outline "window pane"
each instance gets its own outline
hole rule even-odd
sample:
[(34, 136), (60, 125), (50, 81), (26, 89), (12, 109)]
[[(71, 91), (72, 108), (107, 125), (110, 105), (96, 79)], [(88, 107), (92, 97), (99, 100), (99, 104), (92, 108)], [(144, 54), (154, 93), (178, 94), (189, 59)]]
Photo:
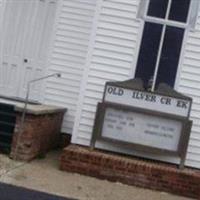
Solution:
[(136, 74), (135, 77), (140, 78), (143, 80), (145, 85), (147, 86), (149, 79), (153, 76), (156, 63), (156, 62), (158, 51), (161, 36), (162, 28), (163, 26), (159, 24), (155, 24), (147, 22), (146, 21), (144, 28), (142, 40), (141, 44), (140, 49), (136, 70)]
[(167, 8), (168, 2), (168, 0), (150, 0), (149, 6), (147, 14), (149, 16), (157, 17), (161, 18), (165, 18)]
[(156, 85), (157, 85), (160, 83), (166, 83), (172, 87), (174, 86), (177, 70), (178, 65), (179, 61), (182, 44), (184, 33), (184, 29), (180, 28), (173, 27), (167, 26), (164, 40), (163, 47), (161, 54), (161, 58), (160, 60), (157, 78)]
[(188, 11), (189, 13), (190, 0), (172, 0), (172, 2), (170, 10), (169, 19), (172, 20), (181, 22), (185, 22), (187, 21)]

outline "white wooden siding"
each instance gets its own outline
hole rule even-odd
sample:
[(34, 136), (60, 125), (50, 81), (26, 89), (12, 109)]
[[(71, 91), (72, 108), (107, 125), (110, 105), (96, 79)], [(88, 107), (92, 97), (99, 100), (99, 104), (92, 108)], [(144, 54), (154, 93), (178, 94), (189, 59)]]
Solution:
[[(2, 30), (3, 26), (3, 21), (4, 7), (4, 0), (0, 0), (0, 38), (2, 38), (3, 34), (3, 28)], [(2, 61), (2, 39), (0, 39), (0, 64)]]
[(135, 57), (137, 44), (139, 37), (139, 32), (140, 24), (136, 17), (139, 1), (135, 0), (104, 0), (98, 2), (99, 9), (96, 14), (96, 25), (93, 29), (94, 37), (90, 47), (91, 54), (88, 56), (87, 67), (84, 73), (81, 90), (82, 92), (80, 96), (78, 110), (76, 116), (72, 142), (81, 144), (88, 145), (90, 141), (97, 102), (101, 102), (105, 81), (114, 80), (118, 81), (127, 79), (131, 77), (134, 69), (133, 65)]
[[(46, 66), (46, 62), (48, 55), (49, 44), (52, 31), (52, 24), (54, 21), (55, 12), (57, 3), (57, 0), (47, 0), (43, 1), (37, 0), (32, 1), (28, 0), (5, 0), (4, 2), (3, 11), (1, 5), (0, 16), (0, 20), (4, 23), (0, 23), (1, 27), (1, 35), (0, 40), (1, 44), (0, 79), (0, 91), (1, 95), (20, 97), (24, 98), (27, 90), (27, 82), (33, 79), (43, 76)], [(40, 100), (42, 91), (41, 82), (40, 83), (36, 83), (31, 87), (30, 98), (36, 100)]]
[(58, 8), (56, 23), (54, 40), (52, 50), (52, 55), (50, 61), (50, 66), (47, 73), (49, 74), (59, 72), (62, 74), (62, 78), (58, 79), (49, 79), (46, 84), (45, 89), (44, 102), (50, 104), (59, 105), (68, 108), (68, 112), (64, 119), (63, 128), (63, 132), (71, 133), (74, 122), (75, 114), (76, 113), (78, 97), (80, 92), (80, 82), (82, 78), (85, 65), (88, 48), (94, 15), (96, 4), (96, 0), (60, 0), (60, 4)]
[[(137, 58), (138, 48), (138, 41), (140, 41), (141, 34), (140, 30), (142, 25), (137, 21), (136, 16), (139, 0), (102, 0), (100, 6), (99, 13), (96, 13), (96, 27), (94, 27), (93, 33), (95, 37), (93, 42), (90, 47), (90, 55), (87, 61), (87, 68), (84, 73), (81, 90), (81, 94), (79, 100), (79, 104), (75, 120), (72, 142), (75, 143), (85, 145), (89, 145), (93, 126), (97, 102), (102, 101), (102, 94), (105, 82), (109, 80), (122, 80), (130, 78), (135, 70), (135, 62)], [(200, 16), (194, 32), (191, 31), (186, 38), (186, 43), (183, 50), (183, 59), (181, 63), (181, 69), (179, 74), (176, 88), (181, 92), (185, 93), (193, 98), (193, 105), (191, 114), (191, 118), (193, 121), (193, 125), (187, 156), (186, 165), (198, 168), (200, 168), (200, 78)], [(123, 149), (116, 145), (109, 146), (109, 144), (103, 143), (97, 143), (98, 147), (106, 149), (111, 149), (117, 151), (122, 151), (126, 153), (132, 153), (138, 155), (144, 155), (140, 152), (132, 152), (128, 149)], [(179, 159), (175, 157), (156, 157), (148, 153), (147, 157), (164, 160), (177, 163)]]
[(185, 48), (184, 54), (184, 58), (182, 62), (181, 71), (178, 83), (178, 90), (183, 93), (192, 97), (193, 99), (193, 103), (191, 115), (191, 119), (193, 120), (193, 125), (190, 139), (189, 144), (186, 163), (188, 166), (192, 166), (198, 168), (200, 168), (200, 10), (196, 26), (194, 31), (189, 32)]

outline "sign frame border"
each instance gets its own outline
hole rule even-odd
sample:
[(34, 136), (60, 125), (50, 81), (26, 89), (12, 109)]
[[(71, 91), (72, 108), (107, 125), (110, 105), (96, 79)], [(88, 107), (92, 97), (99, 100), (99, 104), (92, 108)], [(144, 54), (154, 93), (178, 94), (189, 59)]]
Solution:
[[(190, 120), (186, 117), (177, 116), (172, 114), (167, 114), (162, 112), (147, 110), (141, 108), (130, 106), (114, 103), (106, 102), (102, 102), (104, 103), (98, 103), (96, 113), (92, 135), (92, 137), (90, 145), (91, 149), (95, 149), (95, 144), (97, 140), (102, 141), (106, 141), (110, 143), (117, 143), (125, 147), (133, 148), (136, 150), (144, 152), (149, 152), (157, 154), (164, 155), (178, 156), (181, 158), (179, 167), (182, 169), (184, 166), (190, 135), (192, 125), (192, 121)], [(105, 115), (106, 110), (107, 108), (111, 108), (124, 111), (135, 112), (140, 113), (151, 116), (161, 117), (167, 119), (173, 120), (180, 121), (182, 125), (181, 130), (179, 142), (177, 151), (172, 151), (155, 147), (133, 143), (134, 142), (127, 142), (109, 138), (102, 136), (102, 131)]]

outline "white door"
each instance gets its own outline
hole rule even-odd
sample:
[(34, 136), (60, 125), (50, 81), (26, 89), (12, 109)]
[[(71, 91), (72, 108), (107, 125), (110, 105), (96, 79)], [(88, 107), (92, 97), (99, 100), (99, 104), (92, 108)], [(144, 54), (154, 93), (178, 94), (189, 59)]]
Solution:
[[(20, 97), (25, 97), (27, 82), (30, 80), (43, 76), (45, 71), (45, 67), (49, 50), (49, 45), (55, 16), (56, 4), (56, 0), (7, 0), (4, 12), (3, 27), (3, 31), (2, 58), (0, 68), (0, 94), (2, 95)], [(36, 100), (40, 100), (42, 90), (41, 83), (37, 83), (31, 87), (31, 98)]]

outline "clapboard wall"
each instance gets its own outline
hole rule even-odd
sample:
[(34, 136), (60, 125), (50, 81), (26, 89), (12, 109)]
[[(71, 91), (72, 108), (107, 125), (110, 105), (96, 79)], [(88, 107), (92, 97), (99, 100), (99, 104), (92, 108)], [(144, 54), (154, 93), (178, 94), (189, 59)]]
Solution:
[(186, 94), (193, 98), (193, 103), (191, 115), (191, 119), (193, 120), (193, 125), (192, 130), (187, 156), (187, 165), (193, 166), (199, 168), (200, 168), (200, 11), (199, 14), (196, 26), (195, 25), (195, 30), (189, 32), (186, 41), (186, 43), (184, 51), (183, 59), (181, 67), (181, 71), (178, 83), (178, 91), (179, 91)]
[(57, 16), (55, 22), (55, 26), (53, 42), (51, 56), (49, 66), (47, 72), (49, 74), (57, 72), (60, 72), (62, 76), (60, 79), (48, 79), (45, 86), (44, 102), (48, 104), (63, 106), (69, 109), (64, 119), (63, 127), (62, 131), (68, 133), (72, 133), (72, 129), (76, 112), (77, 104), (80, 91), (80, 82), (82, 78), (86, 60), (94, 16), (96, 4), (96, 0), (58, 0)]
[(136, 18), (138, 4), (138, 0), (108, 0), (98, 1), (98, 8), (96, 14), (96, 21), (93, 28), (93, 33), (94, 37), (90, 47), (91, 48), (83, 78), (81, 90), (82, 92), (79, 99), (79, 104), (74, 126), (72, 142), (88, 145), (90, 140), (96, 108), (97, 102), (101, 101), (105, 82), (109, 80), (122, 80), (127, 79), (132, 75), (134, 55), (136, 51), (138, 35), (140, 25)]
[[(0, 38), (2, 38), (2, 32), (3, 22), (3, 18), (4, 4), (3, 5), (4, 1), (5, 0), (0, 0)], [(0, 40), (0, 62), (2, 58), (2, 40)]]
[[(93, 27), (93, 32), (94, 38), (90, 44), (90, 48), (86, 66), (81, 84), (81, 91), (74, 125), (72, 142), (75, 143), (85, 145), (89, 145), (92, 131), (97, 102), (102, 101), (102, 94), (105, 82), (109, 80), (124, 80), (133, 77), (137, 58), (139, 43), (141, 36), (142, 22), (137, 19), (136, 14), (138, 10), (139, 0), (102, 0), (98, 2), (98, 8), (95, 17), (95, 24)], [(176, 89), (192, 97), (194, 101), (191, 114), (191, 118), (194, 122), (188, 150), (186, 165), (200, 168), (200, 78), (199, 80), (200, 72), (200, 16), (194, 31), (190, 31), (186, 36), (186, 41), (183, 47), (182, 57), (180, 69), (176, 86)], [(117, 146), (110, 146), (107, 144), (98, 143), (99, 148), (112, 149), (118, 151), (131, 152), (126, 149), (122, 150)], [(149, 154), (148, 157), (153, 157), (157, 159), (167, 160), (171, 162), (178, 162), (179, 158), (159, 157), (155, 157)], [(142, 155), (141, 153), (135, 152), (133, 154)]]

